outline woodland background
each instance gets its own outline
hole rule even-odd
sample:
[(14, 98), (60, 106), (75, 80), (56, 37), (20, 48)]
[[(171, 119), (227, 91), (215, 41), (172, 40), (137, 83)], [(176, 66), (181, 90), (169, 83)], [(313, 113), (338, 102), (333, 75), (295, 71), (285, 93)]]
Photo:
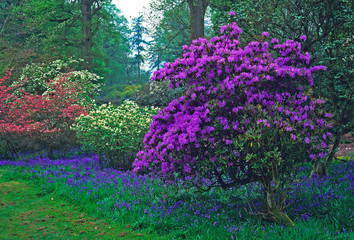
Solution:
[[(242, 28), (246, 41), (258, 40), (261, 32), (268, 31), (271, 37), (275, 37), (282, 41), (289, 39), (297, 39), (305, 33), (307, 40), (303, 45), (304, 51), (308, 51), (313, 56), (310, 65), (327, 65), (327, 71), (316, 76), (315, 89), (317, 96), (325, 97), (328, 110), (334, 114), (336, 138), (333, 145), (338, 146), (341, 137), (353, 128), (353, 35), (353, 5), (351, 1), (343, 0), (330, 1), (298, 0), (272, 1), (241, 0), (237, 1), (227, 0), (152, 0), (150, 5), (140, 17), (133, 19), (130, 25), (120, 10), (109, 0), (1, 0), (0, 5), (0, 76), (4, 75), (6, 69), (12, 69), (12, 77), (13, 81), (19, 78), (26, 67), (32, 64), (48, 65), (55, 60), (67, 61), (70, 68), (78, 70), (87, 70), (100, 76), (101, 93), (96, 100), (98, 104), (110, 102), (119, 106), (125, 99), (131, 99), (142, 105), (166, 106), (170, 101), (180, 95), (185, 89), (168, 89), (168, 83), (162, 82), (153, 87), (149, 81), (152, 72), (162, 67), (167, 62), (172, 62), (183, 54), (182, 46), (190, 44), (193, 39), (218, 35), (220, 27), (231, 20), (227, 14), (234, 10), (237, 24)], [(84, 59), (82, 62), (71, 62), (70, 59)]]

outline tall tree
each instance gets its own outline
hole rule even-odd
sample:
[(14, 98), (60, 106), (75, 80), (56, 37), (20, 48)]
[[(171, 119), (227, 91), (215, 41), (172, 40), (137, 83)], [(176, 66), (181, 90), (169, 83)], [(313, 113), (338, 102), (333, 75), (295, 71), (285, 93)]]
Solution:
[(204, 19), (207, 8), (210, 2), (210, 0), (187, 0), (189, 6), (190, 12), (190, 25), (191, 37), (190, 35), (191, 41), (197, 39), (201, 37), (204, 37)]
[[(98, 11), (98, 5), (94, 2), (91, 8), (91, 24), (88, 41), (89, 44), (82, 46), (81, 36), (82, 30), (82, 17), (81, 0), (33, 0), (29, 1), (21, 0), (7, 0), (5, 1), (0, 1), (0, 28), (4, 30), (0, 34), (0, 73), (5, 71), (8, 68), (14, 68), (13, 73), (13, 79), (17, 79), (20, 75), (23, 68), (30, 63), (48, 63), (56, 59), (67, 59), (72, 57), (77, 59), (82, 57), (81, 50), (88, 55), (89, 59), (92, 64), (85, 64), (85, 68), (91, 69), (94, 73), (98, 74), (106, 79), (111, 79), (117, 77), (117, 81), (128, 81), (123, 79), (127, 76), (125, 69), (130, 68), (129, 65), (133, 65), (132, 61), (129, 57), (130, 53), (129, 38), (129, 28), (127, 20), (121, 15), (118, 9), (107, 0), (98, 2), (102, 8)], [(84, 67), (82, 63), (80, 65), (74, 66), (76, 70)], [(97, 8), (96, 14), (92, 11)]]
[(150, 38), (152, 39), (148, 49), (149, 61), (151, 62), (150, 67), (151, 70), (158, 69), (163, 66), (165, 62), (170, 62), (174, 61), (177, 57), (181, 57), (183, 53), (182, 46), (186, 44), (190, 38), (189, 23), (189, 12), (188, 7), (186, 3), (177, 10), (175, 9), (167, 10), (164, 12), (162, 17), (159, 21), (159, 25), (155, 26), (150, 32)]
[(92, 18), (98, 11), (102, 9), (102, 7), (105, 2), (106, 1), (92, 0), (81, 0), (81, 20), (82, 24), (81, 39), (81, 56), (85, 61), (85, 68), (89, 70), (92, 70)]
[(143, 25), (144, 20), (143, 18), (143, 14), (138, 17), (133, 19), (132, 26), (132, 34), (131, 38), (132, 50), (134, 50), (135, 51), (134, 58), (137, 65), (138, 80), (140, 83), (141, 77), (141, 66), (144, 62), (144, 58), (143, 54), (145, 50), (145, 46), (149, 44), (148, 43), (144, 38), (145, 33), (146, 34), (147, 30)]
[(94, 29), (95, 34), (92, 41), (96, 44), (93, 47), (94, 58), (93, 61), (93, 68), (104, 72), (99, 72), (98, 74), (106, 77), (106, 83), (108, 86), (112, 86), (116, 84), (127, 83), (132, 80), (128, 76), (126, 71), (132, 71), (133, 64), (133, 60), (131, 57), (131, 52), (129, 40), (131, 32), (126, 18), (121, 15), (121, 11), (114, 5), (105, 5), (103, 11), (99, 12), (101, 21), (101, 24)]
[(186, 5), (188, 6), (189, 12), (189, 17), (188, 26), (190, 33), (190, 42), (193, 40), (204, 36), (205, 27), (204, 20), (207, 9), (210, 3), (210, 0), (178, 0), (174, 1), (170, 0), (153, 0), (150, 5), (150, 13), (152, 13), (149, 17), (153, 16), (154, 21), (152, 21), (152, 25), (157, 26), (161, 20), (167, 12), (172, 13), (175, 17), (174, 21), (179, 21), (181, 20), (179, 12), (181, 11), (183, 12)]

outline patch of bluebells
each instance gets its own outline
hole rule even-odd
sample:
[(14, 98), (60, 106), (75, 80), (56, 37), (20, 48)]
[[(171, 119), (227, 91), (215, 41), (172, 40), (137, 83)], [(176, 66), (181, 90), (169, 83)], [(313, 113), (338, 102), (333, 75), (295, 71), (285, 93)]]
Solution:
[[(243, 224), (252, 215), (260, 211), (263, 206), (261, 188), (259, 183), (251, 183), (223, 193), (227, 198), (222, 200), (214, 189), (203, 196), (193, 194), (179, 195), (175, 191), (176, 183), (167, 183), (154, 176), (138, 176), (131, 172), (125, 172), (109, 169), (100, 169), (98, 164), (99, 160), (96, 155), (72, 159), (66, 159), (50, 160), (46, 158), (35, 158), (26, 162), (0, 161), (0, 165), (13, 167), (14, 171), (22, 170), (24, 175), (30, 174), (33, 180), (37, 180), (42, 183), (45, 188), (60, 187), (63, 194), (79, 204), (83, 201), (96, 202), (96, 210), (103, 215), (122, 222), (131, 223), (140, 219), (144, 219), (156, 229), (167, 222), (172, 223), (172, 228), (195, 228), (201, 225), (235, 236), (242, 233), (247, 226)], [(338, 165), (333, 168), (329, 177), (324, 179), (313, 179), (307, 178), (309, 168), (302, 168), (298, 170), (306, 172), (303, 176), (289, 186), (288, 192), (289, 196), (288, 201), (289, 206), (286, 210), (288, 214), (302, 221), (310, 221), (314, 218), (322, 217), (324, 212), (329, 208), (334, 201), (347, 201), (349, 196), (354, 195), (354, 161)], [(346, 229), (354, 225), (354, 208), (345, 209)], [(178, 183), (180, 187), (187, 186), (191, 180), (185, 180)], [(353, 204), (354, 199), (350, 198)]]
[(99, 160), (97, 155), (93, 154), (89, 154), (89, 155), (82, 157), (78, 158), (76, 157), (70, 158), (62, 158), (54, 160), (49, 159), (48, 157), (40, 156), (35, 157), (28, 160), (22, 161), (23, 160), (16, 161), (18, 160), (0, 160), (0, 165), (22, 166), (34, 167), (39, 166), (47, 167), (58, 166), (74, 166), (79, 168), (83, 165), (89, 167), (99, 167)]

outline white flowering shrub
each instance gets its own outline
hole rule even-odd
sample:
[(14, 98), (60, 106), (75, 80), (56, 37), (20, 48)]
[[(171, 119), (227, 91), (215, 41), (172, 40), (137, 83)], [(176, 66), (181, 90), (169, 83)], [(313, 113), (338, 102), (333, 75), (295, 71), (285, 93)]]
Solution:
[(96, 97), (100, 89), (100, 85), (99, 82), (103, 79), (97, 75), (86, 70), (77, 71), (73, 69), (74, 66), (79, 64), (81, 60), (69, 59), (67, 60), (56, 60), (47, 64), (43, 63), (39, 64), (35, 63), (27, 65), (22, 71), (20, 78), (12, 83), (13, 86), (22, 83), (22, 87), (17, 90), (18, 92), (22, 89), (29, 93), (42, 95), (46, 95), (50, 94), (53, 90), (50, 85), (48, 79), (57, 80), (65, 74), (69, 72), (71, 73), (68, 79), (68, 84), (72, 84), (80, 86), (81, 91), (79, 93), (80, 105), (86, 106), (93, 103), (93, 98)]
[(76, 121), (72, 128), (76, 133), (79, 140), (83, 145), (85, 149), (100, 154), (100, 158), (105, 160), (109, 167), (119, 168), (126, 170), (131, 168), (137, 152), (142, 149), (144, 145), (143, 140), (145, 135), (149, 130), (150, 125), (152, 121), (152, 117), (158, 113), (159, 108), (153, 107), (147, 107), (141, 108), (134, 102), (126, 99), (123, 104), (117, 107), (111, 104), (104, 104), (93, 110), (86, 116), (81, 115)]

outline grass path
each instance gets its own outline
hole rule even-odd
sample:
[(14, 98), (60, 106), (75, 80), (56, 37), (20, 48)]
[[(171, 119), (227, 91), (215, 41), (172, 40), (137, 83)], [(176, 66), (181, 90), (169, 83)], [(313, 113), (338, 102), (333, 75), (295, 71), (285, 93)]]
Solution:
[(108, 239), (168, 239), (155, 235), (147, 234), (131, 231), (129, 226), (119, 226), (86, 214), (64, 200), (59, 198), (54, 193), (43, 193), (40, 187), (24, 182), (20, 182), (6, 179), (6, 169), (0, 169), (0, 240), (25, 239)]

